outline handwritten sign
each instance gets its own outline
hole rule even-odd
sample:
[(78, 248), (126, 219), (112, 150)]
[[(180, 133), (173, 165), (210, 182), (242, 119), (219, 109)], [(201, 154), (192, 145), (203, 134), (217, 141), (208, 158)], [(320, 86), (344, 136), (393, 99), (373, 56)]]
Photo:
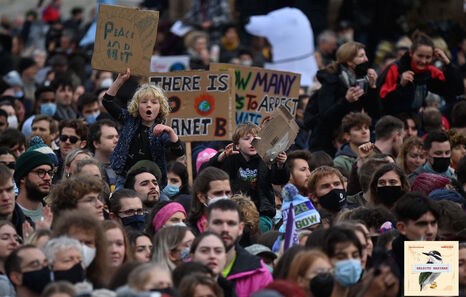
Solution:
[(179, 72), (161, 73), (150, 73), (149, 78), (149, 82), (162, 88), (166, 93), (169, 100), (171, 111), (167, 119), (167, 124), (172, 127), (178, 136), (184, 141), (231, 140), (234, 127), (234, 119), (233, 100), (234, 96), (233, 77), (233, 71), (177, 71)]
[(155, 55), (152, 56), (150, 69), (151, 72), (169, 72), (176, 71), (189, 70), (189, 55), (169, 56), (161, 56)]
[(159, 14), (157, 11), (142, 10), (118, 6), (106, 5), (99, 6), (94, 49), (91, 64), (94, 69), (116, 72), (124, 72), (129, 66), (132, 75), (148, 77), (147, 76), (150, 71), (150, 66), (151, 58), (157, 34), (157, 29)]
[(279, 106), (283, 106), (291, 113), (293, 117), (296, 115), (298, 100), (301, 74), (269, 70), (256, 67), (249, 67), (231, 64), (211, 64), (209, 69), (214, 71), (232, 69), (234, 70), (234, 81), (236, 89), (235, 102), (235, 123), (251, 122), (260, 126), (265, 118), (271, 114)]

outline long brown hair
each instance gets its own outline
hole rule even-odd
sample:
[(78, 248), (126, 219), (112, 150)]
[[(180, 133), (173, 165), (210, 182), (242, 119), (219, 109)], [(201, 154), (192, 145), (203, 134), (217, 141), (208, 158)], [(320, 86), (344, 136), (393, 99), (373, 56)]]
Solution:
[(127, 236), (125, 231), (123, 227), (119, 222), (112, 220), (106, 220), (102, 222), (102, 226), (105, 232), (112, 229), (119, 229), (122, 233), (124, 239), (125, 251), (125, 256), (124, 260), (122, 264), (130, 261), (133, 260), (132, 253), (131, 255), (131, 250)]
[(327, 66), (327, 71), (331, 73), (337, 73), (339, 69), (339, 65), (344, 64), (353, 60), (357, 55), (360, 49), (364, 49), (365, 45), (361, 43), (353, 41), (351, 41), (343, 44), (337, 49), (336, 56), (337, 60), (331, 63)]

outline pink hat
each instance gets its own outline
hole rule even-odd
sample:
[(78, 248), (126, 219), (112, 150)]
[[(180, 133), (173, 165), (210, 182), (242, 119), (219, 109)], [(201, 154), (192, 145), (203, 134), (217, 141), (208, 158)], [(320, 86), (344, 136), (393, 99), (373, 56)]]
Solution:
[(411, 188), (411, 191), (416, 192), (420, 192), (428, 196), (433, 190), (439, 189), (443, 189), (450, 181), (448, 178), (437, 174), (429, 173), (422, 173), (416, 177)]
[(196, 160), (196, 171), (198, 174), (199, 170), (199, 169), (202, 165), (203, 164), (207, 162), (216, 154), (217, 154), (217, 151), (211, 148), (207, 148), (199, 152), (199, 153)]
[(184, 208), (180, 203), (176, 202), (170, 202), (159, 210), (152, 220), (152, 224), (154, 228), (155, 233), (156, 232), (162, 228), (165, 224), (175, 213), (179, 212), (183, 213), (186, 218), (187, 216)]

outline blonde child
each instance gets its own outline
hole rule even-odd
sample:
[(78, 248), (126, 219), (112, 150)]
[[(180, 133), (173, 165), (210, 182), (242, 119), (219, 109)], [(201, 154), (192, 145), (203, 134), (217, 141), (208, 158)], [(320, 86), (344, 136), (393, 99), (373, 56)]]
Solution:
[(124, 73), (120, 73), (117, 78), (105, 94), (103, 100), (103, 104), (112, 117), (119, 121), (121, 126), (119, 140), (110, 158), (111, 166), (118, 176), (117, 181), (117, 189), (123, 186), (127, 171), (137, 162), (141, 160), (150, 160), (155, 162), (160, 167), (162, 174), (162, 180), (158, 181), (160, 188), (164, 188), (167, 184), (166, 163), (164, 149), (167, 145), (174, 155), (181, 156), (184, 154), (184, 150), (178, 137), (172, 128), (163, 124), (169, 112), (169, 106), (168, 101), (162, 90), (154, 85), (144, 84), (139, 87), (128, 104), (128, 109), (121, 108), (113, 101), (119, 89), (130, 77), (130, 68)]
[(230, 182), (233, 194), (241, 192), (250, 196), (260, 214), (260, 221), (261, 229), (271, 229), (272, 224), (272, 220), (276, 213), (275, 206), (275, 198), (272, 184), (283, 185), (287, 183), (290, 177), (290, 173), (288, 168), (285, 164), (287, 157), (286, 152), (280, 152), (270, 170), (252, 145), (252, 141), (258, 134), (260, 129), (257, 125), (250, 123), (244, 123), (237, 126), (232, 138), (233, 142), (227, 145), (223, 151), (218, 153), (209, 160), (207, 166), (213, 166), (222, 169), (228, 173), (230, 177)]

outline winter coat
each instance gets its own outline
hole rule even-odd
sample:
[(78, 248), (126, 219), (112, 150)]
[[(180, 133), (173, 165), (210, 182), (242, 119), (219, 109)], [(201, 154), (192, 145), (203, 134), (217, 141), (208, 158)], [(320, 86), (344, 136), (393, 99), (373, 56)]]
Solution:
[(356, 161), (358, 156), (357, 155), (351, 148), (351, 146), (347, 143), (343, 145), (342, 145), (338, 152), (337, 152), (333, 162), (334, 162), (334, 167), (344, 169), (346, 173), (350, 174), (353, 165)]
[(227, 279), (235, 283), (237, 297), (247, 297), (267, 286), (273, 279), (268, 269), (260, 258), (249, 253), (244, 249), (238, 245), (236, 245), (236, 258)]
[[(379, 93), (384, 113), (394, 115), (404, 112), (418, 112), (420, 107), (425, 106), (424, 100), (429, 91), (444, 97), (447, 103), (453, 104), (457, 95), (461, 95), (464, 91), (462, 76), (458, 68), (452, 63), (446, 65), (444, 70), (442, 71), (430, 64), (425, 71), (413, 71), (412, 62), (409, 51), (399, 59), (400, 60), (390, 65), (386, 71), (381, 75), (379, 84), (381, 85)], [(415, 72), (414, 81), (403, 87), (400, 83), (402, 73), (409, 70)]]
[[(274, 217), (276, 213), (275, 204), (275, 198), (272, 184), (283, 185), (289, 181), (290, 175), (289, 168), (285, 165), (280, 170), (274, 162), (270, 170), (258, 154), (247, 161), (245, 160), (241, 153), (232, 155), (221, 162), (218, 162), (218, 157), (221, 152), (219, 152), (208, 161), (206, 166), (213, 166), (221, 169), (229, 174), (231, 187), (233, 193), (237, 193), (241, 192), (249, 195), (254, 203), (261, 216), (266, 216), (270, 218)], [(248, 177), (243, 175), (256, 170), (256, 181), (245, 181)], [(251, 184), (254, 184), (255, 189), (251, 189)]]
[(367, 92), (355, 102), (351, 103), (346, 100), (345, 96), (348, 88), (340, 77), (342, 69), (335, 73), (331, 73), (326, 69), (317, 72), (317, 77), (322, 86), (316, 95), (311, 97), (304, 114), (304, 128), (312, 130), (309, 147), (311, 151), (323, 150), (332, 156), (335, 154), (335, 149), (332, 144), (332, 137), (335, 130), (340, 126), (342, 118), (347, 114), (351, 112), (359, 112), (363, 110), (375, 121), (380, 117), (380, 104), (377, 98), (377, 90), (374, 88), (368, 88)]

